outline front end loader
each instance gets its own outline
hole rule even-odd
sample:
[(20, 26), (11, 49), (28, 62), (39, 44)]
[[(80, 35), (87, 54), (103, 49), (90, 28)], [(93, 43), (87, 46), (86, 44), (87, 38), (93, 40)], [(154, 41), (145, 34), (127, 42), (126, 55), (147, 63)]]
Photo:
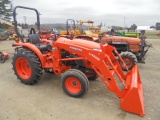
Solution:
[[(120, 100), (120, 105), (123, 110), (136, 114), (143, 116), (145, 115), (144, 110), (144, 104), (143, 95), (142, 84), (137, 64), (130, 70), (124, 72), (121, 67), (117, 58), (126, 66), (118, 52), (115, 48), (107, 44), (102, 44), (86, 40), (76, 39), (71, 40), (67, 38), (61, 37), (56, 40), (56, 41), (40, 39), (37, 34), (29, 34), (28, 41), (24, 41), (22, 37), (18, 36), (21, 41), (16, 41), (13, 45), (15, 48), (15, 53), (13, 57), (13, 61), (12, 63), (15, 74), (20, 81), (25, 84), (29, 85), (37, 83), (41, 78), (42, 74), (42, 70), (46, 70), (58, 75), (59, 74), (63, 73), (61, 80), (63, 89), (65, 93), (72, 97), (78, 98), (86, 94), (88, 90), (89, 84), (89, 79), (96, 79), (98, 75), (99, 77), (108, 89), (109, 90), (115, 93), (115, 94)], [(35, 9), (21, 6), (16, 6), (13, 12), (14, 21), (15, 29), (17, 28), (16, 9), (27, 9), (35, 11), (37, 15), (37, 25), (40, 30), (39, 12)], [(121, 83), (122, 87), (118, 84), (117, 79)]]

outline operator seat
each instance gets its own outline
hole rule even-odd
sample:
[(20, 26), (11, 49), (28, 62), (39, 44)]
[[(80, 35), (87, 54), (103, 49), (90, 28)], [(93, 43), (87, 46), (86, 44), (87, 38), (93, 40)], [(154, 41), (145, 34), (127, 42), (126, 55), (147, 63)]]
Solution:
[(39, 50), (44, 51), (51, 51), (52, 47), (52, 44), (50, 42), (47, 44), (42, 44), (40, 41), (40, 39), (38, 35), (36, 34), (29, 34), (28, 36), (29, 40), (28, 41), (36, 46)]

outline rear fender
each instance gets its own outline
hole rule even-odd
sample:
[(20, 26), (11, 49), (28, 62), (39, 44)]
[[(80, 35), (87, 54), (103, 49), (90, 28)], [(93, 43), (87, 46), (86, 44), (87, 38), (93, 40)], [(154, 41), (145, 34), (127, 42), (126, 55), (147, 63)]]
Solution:
[(31, 50), (32, 51), (37, 55), (41, 62), (42, 66), (43, 69), (45, 65), (45, 61), (43, 55), (39, 49), (34, 45), (30, 43), (13, 43), (13, 46), (18, 46), (25, 47)]

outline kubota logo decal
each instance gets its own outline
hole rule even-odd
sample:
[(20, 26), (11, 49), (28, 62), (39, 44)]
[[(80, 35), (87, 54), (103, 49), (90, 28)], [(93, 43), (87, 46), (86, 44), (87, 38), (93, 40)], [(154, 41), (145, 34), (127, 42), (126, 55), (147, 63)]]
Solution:
[(82, 49), (76, 47), (70, 46), (70, 49), (75, 50), (81, 52), (82, 52)]
[(91, 53), (88, 54), (94, 58), (99, 61), (101, 59), (95, 55)]

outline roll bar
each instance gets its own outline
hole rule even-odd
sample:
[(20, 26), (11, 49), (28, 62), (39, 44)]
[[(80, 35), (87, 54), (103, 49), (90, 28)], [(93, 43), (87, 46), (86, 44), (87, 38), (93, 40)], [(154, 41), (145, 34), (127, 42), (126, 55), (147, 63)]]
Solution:
[(17, 16), (16, 11), (18, 8), (32, 10), (36, 12), (37, 19), (36, 24), (37, 28), (38, 26), (38, 31), (40, 31), (40, 22), (39, 13), (37, 9), (33, 8), (26, 7), (22, 6), (16, 6), (13, 11), (13, 19), (14, 21), (12, 23), (14, 26), (15, 31), (17, 35), (21, 40), (23, 43), (24, 41), (24, 40), (22, 36), (20, 34), (18, 30), (17, 23)]

